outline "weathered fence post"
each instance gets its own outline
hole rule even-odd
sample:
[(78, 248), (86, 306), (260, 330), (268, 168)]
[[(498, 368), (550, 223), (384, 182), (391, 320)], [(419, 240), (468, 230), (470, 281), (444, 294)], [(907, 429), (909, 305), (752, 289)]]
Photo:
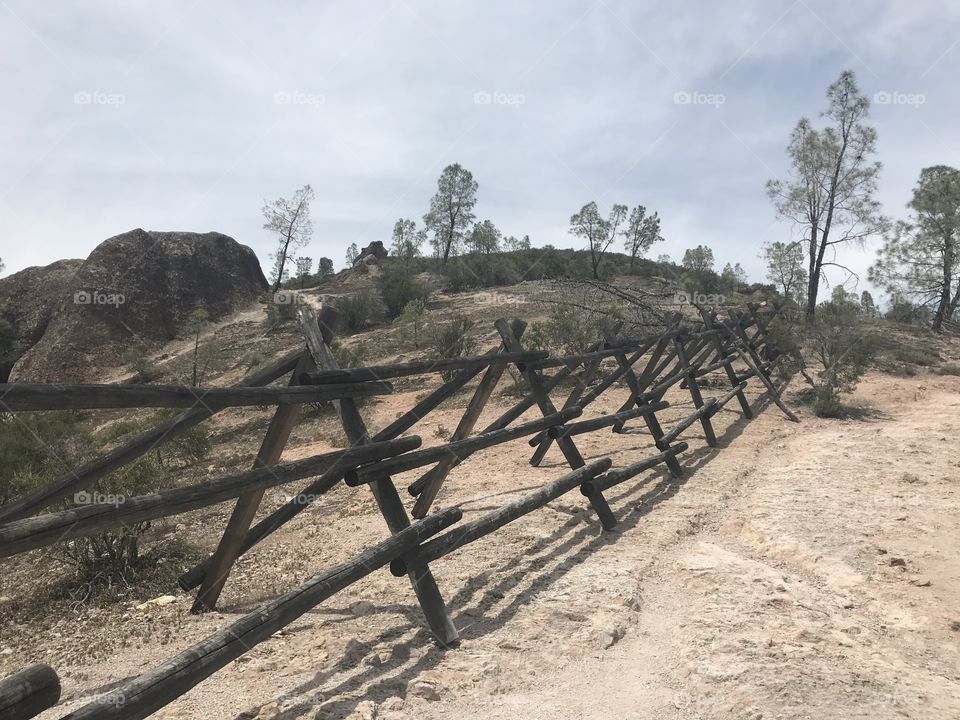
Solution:
[[(482, 411), (500, 380), (506, 368), (506, 363), (497, 362), (490, 365), (477, 387), (450, 440), (460, 440), (466, 438), (473, 430)], [(445, 480), (455, 464), (455, 458), (442, 460), (424, 476), (424, 489), (418, 497), (411, 513), (414, 518), (424, 518), (437, 496)], [(525, 323), (517, 323), (514, 328), (521, 333), (525, 330)]]
[[(629, 402), (625, 403), (625, 407), (635, 406), (639, 409), (650, 410), (642, 416), (648, 430), (658, 448), (663, 449), (660, 445), (664, 432), (653, 410), (643, 394), (646, 387), (656, 376), (658, 369), (656, 362), (660, 358), (667, 343), (666, 337), (658, 343), (648, 363), (641, 376), (643, 380), (636, 376), (627, 358), (623, 354), (615, 356), (623, 374), (631, 394)], [(666, 463), (671, 474), (675, 477), (681, 477), (683, 473), (682, 468), (676, 458), (675, 454), (671, 454), (666, 457)], [(614, 427), (614, 432), (622, 432), (625, 423), (617, 423)], [(669, 356), (664, 363), (659, 366), (659, 370), (671, 361)], [(608, 335), (607, 342), (615, 341), (614, 336)]]
[[(555, 414), (557, 411), (544, 387), (543, 380), (536, 370), (525, 366), (522, 372), (533, 397), (541, 412), (545, 416)], [(561, 434), (556, 439), (557, 444), (563, 453), (571, 469), (575, 470), (583, 466), (585, 462), (576, 445), (571, 437), (563, 435), (561, 430)], [(603, 527), (608, 530), (613, 528), (617, 522), (608, 504), (600, 493), (589, 498), (590, 502), (597, 514)], [(521, 348), (520, 342), (514, 333), (511, 324), (502, 318), (495, 321), (495, 326), (500, 335), (507, 349), (513, 352), (519, 352)]]
[[(704, 401), (697, 381), (691, 368), (685, 345), (684, 337), (678, 336), (674, 338), (678, 361), (684, 373), (690, 394), (696, 408), (699, 409), (703, 407)], [(709, 417), (705, 413), (699, 418), (709, 447), (716, 447), (717, 439)]]
[[(211, 558), (205, 577), (191, 609), (191, 613), (198, 614), (214, 609), (230, 572), (240, 553), (242, 542), (246, 536), (264, 496), (264, 490), (258, 490), (242, 496), (238, 499), (218, 546)], [(286, 445), (299, 412), (299, 406), (287, 404), (279, 404), (269, 425), (254, 463), (253, 467), (274, 465), (278, 462)], [(309, 353), (304, 353), (290, 377), (289, 385), (298, 385), (300, 373), (309, 371), (315, 366)]]
[[(732, 388), (739, 384), (736, 374), (732, 366), (732, 361), (729, 357), (730, 347), (716, 334), (712, 334), (711, 339), (720, 359), (723, 363), (723, 368)], [(706, 330), (711, 331), (717, 330), (714, 321), (714, 315), (702, 308), (698, 308)], [(752, 419), (753, 414), (745, 395), (741, 389), (737, 396), (743, 415), (748, 419)]]
[[(458, 641), (458, 633), (447, 613), (443, 598), (427, 565), (414, 564), (409, 574), (410, 580), (431, 629), (440, 644), (446, 647)], [(336, 314), (329, 308), (324, 308), (320, 318), (309, 306), (301, 306), (298, 312), (310, 352), (318, 370), (335, 370), (339, 367), (327, 346), (327, 338), (321, 335), (321, 325), (332, 333), (336, 322)], [(410, 522), (391, 478), (385, 478), (371, 484), (371, 490), (390, 531), (395, 534), (410, 526)], [(366, 426), (353, 400), (348, 398), (334, 402), (349, 443), (355, 445), (369, 442)]]
[[(579, 405), (580, 398), (593, 380), (602, 362), (603, 358), (597, 358), (584, 364), (584, 376), (576, 382), (575, 386), (561, 408), (566, 409)], [(553, 442), (553, 438), (546, 434), (540, 436), (536, 449), (528, 462), (533, 466), (539, 466)], [(599, 347), (599, 343), (595, 343), (585, 352), (589, 352)]]

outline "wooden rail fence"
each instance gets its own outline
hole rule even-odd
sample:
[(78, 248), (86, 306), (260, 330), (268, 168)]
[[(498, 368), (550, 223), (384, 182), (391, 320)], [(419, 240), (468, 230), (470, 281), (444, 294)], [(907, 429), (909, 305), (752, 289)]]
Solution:
[[(618, 523), (603, 493), (663, 463), (677, 478), (684, 472), (677, 458), (689, 448), (682, 435), (698, 423), (709, 447), (718, 445), (711, 418), (735, 397), (745, 419), (754, 415), (743, 389), (755, 377), (791, 421), (798, 419), (782, 401), (770, 374), (779, 357), (769, 338), (770, 322), (783, 308), (750, 303), (744, 311), (728, 311), (725, 318), (705, 308), (695, 322), (669, 315), (664, 331), (647, 338), (622, 338), (613, 324), (604, 327), (602, 337), (578, 355), (559, 357), (523, 349), (524, 320), (496, 320), (500, 346), (476, 357), (418, 361), (345, 369), (338, 367), (331, 350), (337, 321), (333, 308), (298, 309), (307, 349), (294, 352), (226, 389), (152, 385), (0, 385), (0, 412), (91, 408), (178, 407), (184, 412), (43, 487), (0, 507), (0, 557), (7, 557), (69, 539), (233, 500), (235, 505), (212, 556), (180, 577), (182, 590), (198, 589), (192, 612), (201, 613), (213, 609), (237, 559), (339, 484), (369, 487), (391, 537), (269, 602), (149, 672), (125, 682), (65, 718), (143, 718), (179, 697), (223, 666), (338, 591), (386, 565), (397, 577), (408, 577), (435, 640), (447, 648), (459, 639), (429, 564), (578, 488), (607, 531)], [(99, 479), (228, 407), (276, 405), (253, 467), (247, 472), (131, 498), (116, 504), (77, 504), (56, 512), (43, 510), (79, 491), (94, 488)], [(454, 468), (479, 450), (524, 438), (534, 450), (530, 463), (537, 467), (555, 444), (570, 469), (565, 475), (481, 517), (462, 524), (458, 507), (430, 512)], [(279, 462), (302, 403), (333, 402), (350, 446), (285, 464)], [(387, 380), (439, 372), (456, 373), (382, 430), (370, 436), (355, 399), (393, 392)], [(61, 686), (53, 669), (35, 664), (0, 683), (0, 720), (29, 718), (57, 703)], [(634, 420), (642, 420), (658, 452), (616, 469), (608, 457), (587, 461), (576, 445), (576, 436), (609, 428), (619, 434)], [(419, 436), (404, 434), (479, 375), (480, 379), (449, 442), (423, 449)], [(520, 401), (478, 432), (478, 420), (509, 365), (515, 368), (527, 391)], [(285, 504), (254, 524), (266, 488), (310, 478), (309, 484)], [(657, 415), (671, 405), (663, 397), (675, 385), (688, 391), (695, 410), (665, 431)], [(629, 394), (617, 412), (580, 420), (585, 408), (620, 383), (625, 384)], [(426, 470), (405, 489), (415, 500), (409, 514), (392, 476), (419, 468)], [(730, 389), (716, 397), (704, 397), (701, 378), (721, 370)], [(551, 396), (568, 379), (574, 387), (558, 406)], [(514, 422), (535, 406), (540, 418), (518, 424)], [(288, 376), (287, 386), (269, 385)]]

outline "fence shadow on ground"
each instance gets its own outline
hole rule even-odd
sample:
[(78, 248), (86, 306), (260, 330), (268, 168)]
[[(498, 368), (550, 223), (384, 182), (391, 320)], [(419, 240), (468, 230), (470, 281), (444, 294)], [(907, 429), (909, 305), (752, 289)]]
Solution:
[[(751, 421), (739, 415), (718, 437), (718, 448), (704, 446), (691, 449), (682, 456), (683, 477), (674, 479), (665, 468), (650, 472), (632, 486), (609, 498), (610, 502), (630, 507), (614, 530), (601, 533), (598, 522), (584, 522), (584, 511), (575, 514), (549, 535), (526, 546), (507, 559), (475, 576), (447, 602), (463, 640), (475, 640), (501, 629), (525, 607), (532, 604), (568, 572), (589, 558), (598, 548), (614, 544), (636, 527), (659, 506), (675, 496), (709, 464), (710, 459), (740, 436)], [(417, 605), (395, 603), (377, 607), (374, 612), (400, 614), (406, 621), (381, 633), (365, 644), (366, 653), (371, 653), (376, 647), (414, 633), (411, 637), (397, 644), (391, 659), (376, 668), (359, 661), (352, 666), (353, 673), (332, 685), (327, 685), (334, 677), (350, 670), (342, 661), (318, 673), (311, 680), (285, 692), (283, 698), (303, 698), (280, 711), (275, 717), (280, 720), (308, 717), (322, 707), (316, 717), (347, 717), (364, 700), (380, 703), (392, 696), (403, 696), (408, 685), (440, 665), (445, 655), (422, 625), (422, 617)], [(772, 403), (761, 396), (750, 405), (756, 416)], [(346, 608), (330, 609), (329, 613), (341, 616), (344, 622), (355, 620)], [(514, 598), (494, 615), (486, 614), (511, 592)], [(234, 720), (244, 720), (274, 699), (236, 716)], [(519, 489), (497, 494), (515, 494)]]

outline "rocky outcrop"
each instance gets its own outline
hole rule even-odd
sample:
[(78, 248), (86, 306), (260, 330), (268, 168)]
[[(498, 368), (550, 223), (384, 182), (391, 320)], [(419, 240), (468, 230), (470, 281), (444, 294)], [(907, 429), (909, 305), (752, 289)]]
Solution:
[(148, 352), (175, 338), (183, 329), (186, 318), (195, 308), (204, 307), (214, 321), (248, 305), (268, 288), (254, 251), (221, 233), (151, 232), (138, 229), (105, 240), (76, 269), (54, 285), (45, 282), (50, 304), (44, 329), (12, 368), (9, 379), (27, 382), (93, 382), (105, 367), (118, 367), (125, 350)]
[(81, 259), (60, 260), (46, 266), (29, 267), (0, 280), (0, 382), (6, 381), (16, 360), (43, 336), (53, 311), (60, 303), (63, 287), (70, 284), (74, 276), (83, 263)]
[(380, 261), (388, 256), (388, 252), (381, 241), (373, 241), (367, 246), (363, 248), (354, 263), (354, 265), (369, 264), (379, 263)]
[(361, 250), (351, 267), (345, 269), (342, 273), (348, 278), (367, 275), (375, 278), (379, 276), (381, 271), (380, 262), (388, 256), (388, 251), (381, 241), (373, 241)]

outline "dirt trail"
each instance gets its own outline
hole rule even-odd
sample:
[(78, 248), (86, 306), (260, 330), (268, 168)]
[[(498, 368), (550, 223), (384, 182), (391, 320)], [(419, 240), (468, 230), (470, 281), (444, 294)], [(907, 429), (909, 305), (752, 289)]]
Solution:
[[(747, 434), (710, 462), (706, 473), (697, 473), (669, 504), (703, 509), (689, 518), (691, 534), (638, 567), (631, 558), (599, 555), (596, 562), (641, 573), (642, 608), (627, 636), (610, 650), (539, 678), (534, 689), (504, 694), (493, 705), (427, 717), (484, 717), (565, 718), (960, 718), (960, 538), (957, 439), (960, 429), (960, 382), (955, 378), (917, 382), (875, 375), (862, 385), (858, 394), (877, 409), (875, 418), (862, 422), (823, 421), (808, 417), (800, 428), (786, 426), (769, 410)], [(639, 548), (631, 537), (617, 547), (631, 557)]]

